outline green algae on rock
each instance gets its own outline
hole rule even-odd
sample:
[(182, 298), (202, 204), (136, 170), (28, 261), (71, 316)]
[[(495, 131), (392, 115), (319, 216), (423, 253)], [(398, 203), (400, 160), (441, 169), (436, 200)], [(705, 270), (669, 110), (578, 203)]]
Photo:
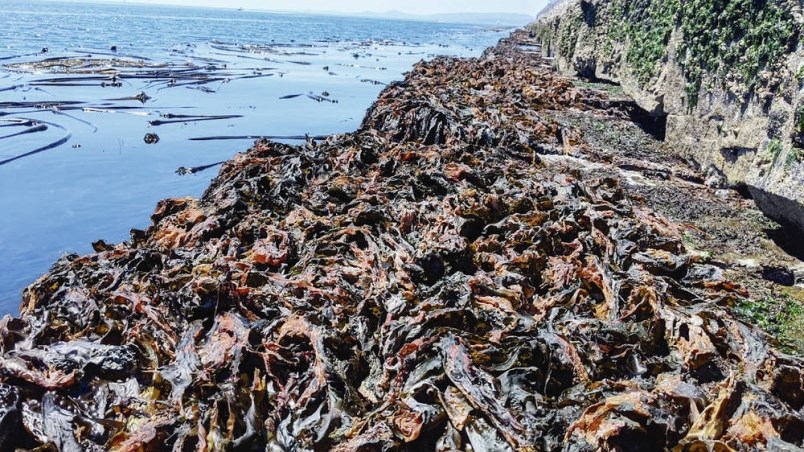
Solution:
[[(676, 28), (682, 33), (677, 45), (676, 60), (681, 67), (688, 84), (687, 93), (690, 106), (695, 107), (705, 77), (710, 78), (732, 93), (741, 97), (752, 95), (759, 86), (772, 89), (782, 81), (769, 75), (780, 70), (783, 57), (795, 49), (800, 39), (800, 27), (792, 11), (793, 3), (786, 0), (741, 0), (726, 2), (707, 0), (684, 1), (676, 0), (646, 0), (636, 1), (610, 0), (598, 1), (584, 0), (579, 2), (580, 8), (571, 11), (559, 20), (544, 21), (536, 24), (536, 32), (550, 43), (555, 36), (559, 43), (556, 54), (569, 59), (575, 52), (579, 27), (584, 23), (591, 29), (598, 29), (597, 41), (610, 50), (613, 46), (612, 41), (627, 42), (625, 58), (636, 79), (644, 87), (657, 75), (660, 63), (666, 62), (672, 33)], [(561, 45), (569, 41), (572, 45)]]
[[(799, 116), (804, 102), (800, 73), (804, 63), (804, 52), (801, 39), (804, 11), (799, 0), (739, 0), (724, 2), (705, 0), (643, 0), (632, 2), (617, 0), (558, 0), (542, 13), (532, 29), (545, 45), (546, 53), (560, 71), (592, 79), (616, 83), (644, 109), (666, 122), (666, 140), (678, 153), (698, 165), (702, 172), (715, 172), (721, 175), (720, 185), (745, 187), (767, 215), (791, 225), (792, 231), (804, 231), (804, 190), (801, 180), (804, 163), (800, 158), (802, 145)], [(572, 35), (572, 51), (555, 45)], [(782, 158), (765, 158), (770, 153), (781, 154)]]

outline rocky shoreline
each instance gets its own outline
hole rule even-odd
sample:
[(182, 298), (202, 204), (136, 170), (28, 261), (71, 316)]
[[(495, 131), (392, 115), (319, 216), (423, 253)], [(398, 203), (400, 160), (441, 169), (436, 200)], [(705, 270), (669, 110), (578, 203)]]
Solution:
[(772, 337), (737, 318), (741, 302), (776, 289), (758, 274), (763, 267), (737, 264), (756, 253), (776, 265), (797, 264), (762, 233), (762, 218), (729, 225), (723, 218), (753, 215), (757, 209), (734, 193), (707, 188), (702, 177), (633, 121), (639, 112), (632, 101), (579, 85), (552, 72), (532, 37), (520, 31), (476, 59), (439, 58), (418, 64), (402, 82), (389, 86), (369, 111), (359, 131), (293, 146), (263, 141), (226, 163), (201, 199), (171, 199), (159, 202), (147, 231), (133, 230), (130, 242), (113, 245), (97, 242), (95, 255), (65, 257), (24, 293), (20, 318), (5, 317), (0, 326), (0, 447), (69, 450), (524, 450), (782, 449), (803, 446), (804, 360), (778, 350)]
[(804, 3), (800, 0), (785, 0), (714, 2), (645, 1), (638, 3), (621, 0), (554, 0), (540, 15), (533, 27), (559, 72), (616, 84), (665, 125), (668, 142), (704, 173), (708, 173), (711, 183), (724, 187), (743, 187), (767, 215), (787, 224), (795, 235), (804, 232), (804, 109), (804, 43), (801, 31), (804, 27)]

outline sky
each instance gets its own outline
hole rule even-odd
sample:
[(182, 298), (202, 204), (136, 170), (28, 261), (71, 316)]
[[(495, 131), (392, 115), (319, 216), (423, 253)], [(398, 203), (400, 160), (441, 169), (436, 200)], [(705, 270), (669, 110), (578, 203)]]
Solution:
[[(399, 11), (404, 13), (422, 15), (448, 13), (518, 13), (534, 16), (546, 5), (547, 0), (388, 0), (227, 0), (223, 1), (219, 0), (126, 0), (132, 3), (156, 3), (191, 6), (224, 7), (283, 11), (328, 12), (351, 13)], [(111, 0), (116, 3), (123, 0)]]

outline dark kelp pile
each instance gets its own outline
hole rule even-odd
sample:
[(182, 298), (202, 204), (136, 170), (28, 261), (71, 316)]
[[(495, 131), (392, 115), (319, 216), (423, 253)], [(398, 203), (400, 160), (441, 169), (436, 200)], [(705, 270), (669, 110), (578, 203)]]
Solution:
[(517, 36), (473, 60), (438, 59), (417, 65), (404, 82), (390, 86), (370, 111), (360, 131), (294, 147), (263, 141), (226, 164), (202, 199), (170, 199), (159, 203), (147, 231), (134, 230), (128, 244), (95, 243), (96, 255), (65, 257), (24, 293), (21, 318), (3, 319), (0, 397), (0, 446), (68, 450), (558, 450), (700, 450), (797, 449), (804, 434), (802, 361), (774, 350), (760, 331), (735, 319), (730, 309), (744, 290), (686, 251), (677, 226), (625, 195), (617, 177), (585, 178), (567, 162), (558, 164), (542, 156), (579, 139), (557, 124), (549, 111), (576, 108), (622, 114), (599, 94), (577, 88), (543, 68), (538, 56), (518, 48)]

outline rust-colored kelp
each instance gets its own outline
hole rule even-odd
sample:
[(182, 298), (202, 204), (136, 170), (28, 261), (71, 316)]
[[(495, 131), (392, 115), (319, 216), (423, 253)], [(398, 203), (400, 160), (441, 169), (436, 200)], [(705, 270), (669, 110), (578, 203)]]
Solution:
[(25, 292), (21, 318), (3, 320), (0, 369), (0, 444), (4, 448), (45, 446), (62, 450), (478, 450), (705, 450), (792, 449), (802, 446), (802, 361), (775, 351), (757, 329), (736, 320), (728, 308), (743, 292), (713, 267), (686, 253), (677, 226), (626, 196), (615, 177), (584, 178), (568, 164), (551, 163), (539, 156), (572, 140), (545, 110), (609, 108), (605, 101), (553, 74), (511, 40), (473, 60), (438, 59), (418, 65), (404, 82), (389, 87), (371, 110), (361, 131), (295, 147), (263, 141), (226, 164), (202, 199), (172, 199), (159, 202), (147, 231), (133, 231), (130, 242), (112, 246), (98, 241), (95, 255), (66, 257)]

